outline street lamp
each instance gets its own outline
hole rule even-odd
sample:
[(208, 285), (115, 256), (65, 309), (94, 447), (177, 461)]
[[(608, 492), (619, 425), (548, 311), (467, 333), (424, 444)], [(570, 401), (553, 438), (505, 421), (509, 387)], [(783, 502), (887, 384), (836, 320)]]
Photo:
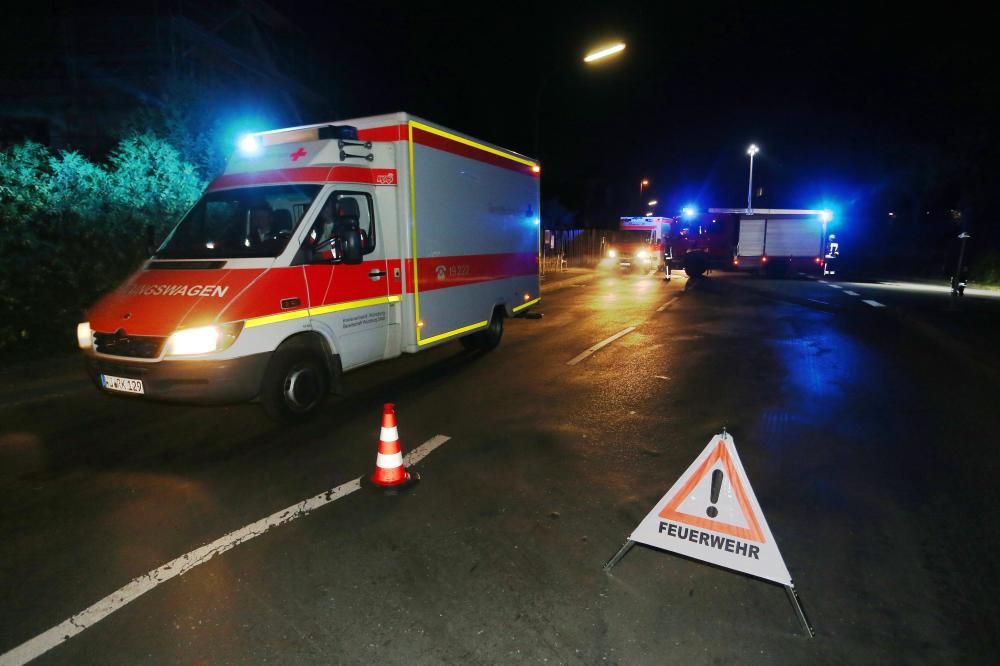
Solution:
[(965, 282), (963, 278), (963, 262), (965, 253), (966, 241), (972, 236), (963, 230), (957, 238), (961, 240), (961, 244), (955, 276), (952, 277), (951, 288), (952, 286), (952, 295), (964, 296)]
[(650, 184), (648, 179), (643, 178), (640, 182), (639, 195), (640, 206), (641, 208), (641, 203), (643, 196), (644, 189)]
[(658, 204), (658, 201), (656, 200), (652, 200), (648, 202), (648, 204), (650, 207), (654, 206)]
[(626, 46), (623, 42), (618, 42), (618, 43), (592, 51), (586, 55), (583, 59), (585, 63), (592, 63), (620, 53), (625, 50)]
[(752, 184), (753, 164), (754, 156), (759, 152), (759, 148), (755, 144), (751, 144), (746, 152), (750, 157), (749, 181), (748, 186), (747, 214), (752, 214)]

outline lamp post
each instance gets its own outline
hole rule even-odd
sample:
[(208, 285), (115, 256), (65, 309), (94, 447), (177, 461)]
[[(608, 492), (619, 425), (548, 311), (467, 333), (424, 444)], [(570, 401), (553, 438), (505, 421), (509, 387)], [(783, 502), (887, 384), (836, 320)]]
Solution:
[(649, 180), (644, 178), (640, 182), (639, 193), (639, 197), (640, 211), (642, 206), (643, 195), (645, 188), (649, 186)]
[(759, 152), (759, 148), (755, 144), (751, 144), (746, 152), (750, 157), (749, 177), (748, 188), (747, 210), (747, 214), (752, 214), (752, 189), (753, 167), (754, 156)]
[(960, 296), (964, 295), (965, 283), (963, 273), (963, 267), (966, 242), (972, 236), (964, 231), (959, 234), (958, 238), (961, 242), (957, 266), (955, 275), (952, 279), (952, 295), (956, 295)]
[[(541, 106), (544, 93), (551, 78), (567, 65), (566, 61), (557, 60), (556, 64), (543, 74), (538, 84), (536, 92), (533, 119), (533, 142), (532, 146), (535, 159), (542, 161), (541, 132)], [(621, 53), (626, 47), (624, 43), (619, 42), (614, 45), (588, 52), (583, 61), (589, 65)], [(545, 257), (544, 244), (541, 251), (541, 269), (544, 274)], [(532, 168), (536, 173), (540, 173), (540, 166), (536, 165)], [(539, 228), (539, 237), (543, 239), (543, 230)]]

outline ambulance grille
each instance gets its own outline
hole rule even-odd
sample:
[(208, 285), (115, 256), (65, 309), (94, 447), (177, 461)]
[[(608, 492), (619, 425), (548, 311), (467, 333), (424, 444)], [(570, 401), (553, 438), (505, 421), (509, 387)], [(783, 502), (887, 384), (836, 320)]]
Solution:
[(96, 350), (98, 353), (122, 357), (141, 358), (157, 358), (166, 338), (150, 336), (129, 336), (122, 332), (110, 333), (103, 333), (95, 332), (94, 337)]

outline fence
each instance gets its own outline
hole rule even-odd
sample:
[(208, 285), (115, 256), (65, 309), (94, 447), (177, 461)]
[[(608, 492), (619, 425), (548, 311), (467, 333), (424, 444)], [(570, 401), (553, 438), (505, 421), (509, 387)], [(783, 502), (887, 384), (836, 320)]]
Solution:
[(606, 245), (610, 237), (609, 229), (566, 229), (564, 230), (544, 230), (541, 269), (542, 274), (572, 267), (595, 267), (604, 255)]

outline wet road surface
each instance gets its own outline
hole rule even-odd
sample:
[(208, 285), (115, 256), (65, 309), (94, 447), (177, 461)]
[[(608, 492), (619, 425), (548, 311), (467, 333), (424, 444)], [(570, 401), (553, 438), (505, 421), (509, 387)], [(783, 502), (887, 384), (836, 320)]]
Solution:
[[(415, 467), (424, 478), (412, 493), (392, 498), (357, 492), (280, 526), (154, 588), (41, 656), (36, 663), (360, 663), (671, 663), (947, 663), (988, 661), (997, 654), (997, 483), (996, 343), (998, 299), (907, 293), (861, 284), (760, 280), (718, 273), (697, 281), (581, 272), (545, 288), (540, 320), (511, 320), (498, 350), (482, 356), (464, 352), (457, 343), (348, 374), (346, 395), (330, 399), (326, 414), (311, 423), (285, 429), (270, 423), (255, 404), (205, 409), (101, 396), (85, 382), (78, 359), (59, 359), (5, 370), (0, 377), (0, 510), (0, 654), (10, 651), (163, 564), (272, 513), (372, 472), (382, 402), (395, 402), (404, 452), (440, 434), (451, 438)], [(640, 546), (606, 575), (600, 567), (721, 427), (728, 428), (818, 635), (805, 638), (781, 587)], [(569, 366), (583, 352), (632, 327), (630, 331)]]

